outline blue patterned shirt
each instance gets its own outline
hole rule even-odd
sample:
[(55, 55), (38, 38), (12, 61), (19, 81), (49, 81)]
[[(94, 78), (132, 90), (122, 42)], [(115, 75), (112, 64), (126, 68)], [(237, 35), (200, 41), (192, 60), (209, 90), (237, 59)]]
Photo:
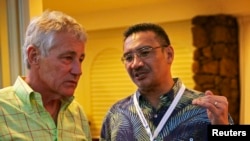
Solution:
[[(192, 90), (186, 88), (180, 100), (176, 106), (172, 113), (155, 140), (160, 141), (207, 141), (207, 125), (211, 124), (208, 118), (206, 108), (198, 106), (192, 104), (192, 100), (199, 97), (204, 96), (204, 93)], [(101, 135), (100, 140), (103, 141), (150, 141), (149, 136), (146, 131), (137, 113), (133, 100), (133, 95), (132, 95), (120, 101), (119, 101), (111, 107), (104, 119), (101, 131)], [(159, 99), (161, 99), (160, 106), (156, 109), (152, 107), (146, 99), (142, 96), (139, 97), (139, 105), (148, 123), (152, 133), (153, 133), (167, 110), (172, 102), (181, 86), (182, 83), (180, 79), (176, 78), (175, 83), (171, 91), (164, 95)], [(231, 122), (233, 122), (230, 116)]]

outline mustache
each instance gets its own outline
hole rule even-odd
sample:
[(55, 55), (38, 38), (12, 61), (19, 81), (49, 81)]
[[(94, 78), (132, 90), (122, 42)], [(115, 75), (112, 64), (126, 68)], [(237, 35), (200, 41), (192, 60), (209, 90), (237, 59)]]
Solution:
[(133, 70), (133, 75), (136, 76), (137, 76), (142, 73), (146, 73), (149, 72), (149, 69), (148, 69), (144, 67), (140, 67), (138, 68)]

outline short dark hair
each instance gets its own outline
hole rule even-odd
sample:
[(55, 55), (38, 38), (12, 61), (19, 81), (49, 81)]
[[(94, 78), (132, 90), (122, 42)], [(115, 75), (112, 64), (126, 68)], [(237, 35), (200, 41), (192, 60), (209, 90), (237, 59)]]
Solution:
[(125, 31), (123, 35), (124, 35), (124, 40), (125, 40), (131, 35), (134, 33), (147, 31), (151, 31), (154, 32), (162, 45), (170, 45), (170, 41), (168, 36), (164, 29), (159, 25), (152, 23), (138, 23), (140, 24), (136, 24), (131, 26)]

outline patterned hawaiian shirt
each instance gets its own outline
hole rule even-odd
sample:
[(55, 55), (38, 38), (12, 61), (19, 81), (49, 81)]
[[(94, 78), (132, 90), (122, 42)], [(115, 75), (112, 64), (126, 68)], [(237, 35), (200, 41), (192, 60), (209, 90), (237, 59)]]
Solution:
[[(162, 129), (154, 140), (159, 141), (207, 141), (207, 126), (211, 124), (208, 118), (206, 109), (202, 107), (198, 106), (192, 104), (192, 100), (205, 95), (203, 93), (186, 88), (182, 96), (169, 118), (165, 123)], [(105, 141), (150, 141), (149, 136), (146, 131), (136, 110), (133, 100), (133, 95), (132, 95), (114, 104), (108, 112), (104, 119), (101, 131), (101, 135), (100, 140)], [(171, 90), (160, 98), (161, 99), (160, 106), (156, 109), (152, 107), (149, 103), (143, 96), (139, 96), (139, 105), (142, 110), (143, 114), (147, 121), (151, 130), (151, 133), (153, 133), (167, 110), (178, 92), (182, 84), (180, 79), (174, 78), (175, 84)], [(229, 117), (231, 122), (233, 122), (230, 116)]]

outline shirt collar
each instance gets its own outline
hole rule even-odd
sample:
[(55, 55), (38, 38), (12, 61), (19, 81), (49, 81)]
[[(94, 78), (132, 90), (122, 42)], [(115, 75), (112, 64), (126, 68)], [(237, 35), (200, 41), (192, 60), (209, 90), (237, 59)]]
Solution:
[[(25, 103), (26, 103), (31, 106), (32, 104), (31, 105), (32, 100), (36, 100), (39, 104), (43, 105), (42, 100), (41, 94), (37, 92), (36, 92), (24, 81), (25, 77), (22, 77), (18, 76), (13, 86), (15, 91), (16, 91), (17, 96)], [(62, 104), (62, 108), (65, 109), (69, 106), (69, 104), (73, 101), (75, 97), (73, 95), (72, 97), (63, 99), (61, 100)]]
[[(164, 94), (160, 97), (161, 101), (161, 104), (159, 105), (164, 105), (164, 103), (170, 103), (172, 102), (174, 98), (177, 94), (180, 88), (181, 88), (182, 82), (180, 78), (173, 78), (174, 82), (175, 82), (171, 90)], [(142, 96), (138, 90), (137, 91), (137, 99), (139, 99), (139, 103), (140, 105), (143, 104), (143, 105), (148, 103), (149, 104), (146, 99)]]

